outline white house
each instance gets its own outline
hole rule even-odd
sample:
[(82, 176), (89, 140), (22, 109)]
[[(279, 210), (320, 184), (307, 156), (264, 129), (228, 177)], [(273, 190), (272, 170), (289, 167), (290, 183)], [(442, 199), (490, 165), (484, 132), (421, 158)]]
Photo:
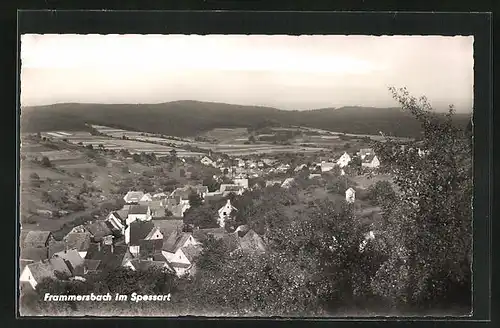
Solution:
[(128, 216), (126, 220), (126, 224), (129, 224), (137, 220), (142, 221), (149, 221), (152, 219), (152, 215), (151, 210), (149, 206), (141, 205), (136, 205), (134, 206), (133, 206), (129, 209)]
[(332, 170), (332, 169), (338, 164), (329, 162), (325, 162), (320, 164), (321, 168), (321, 172), (327, 172)]
[(350, 155), (345, 152), (344, 153), (337, 161), (337, 166), (338, 164), (340, 168), (342, 168), (346, 166), (350, 163), (351, 159)]
[(227, 219), (231, 218), (231, 213), (232, 215), (233, 211), (237, 211), (237, 209), (232, 205), (230, 200), (228, 199), (226, 204), (222, 207), (219, 209), (218, 213), (219, 215), (218, 222), (220, 226), (220, 227), (224, 227), (225, 223)]
[(53, 257), (53, 258), (38, 262), (31, 263), (25, 266), (21, 273), (20, 278), (20, 282), (28, 282), (34, 290), (36, 287), (44, 278), (49, 278), (56, 279), (56, 271), (64, 274), (71, 275), (71, 272), (68, 267), (66, 263), (62, 258), (58, 257)]
[(125, 228), (126, 218), (123, 218), (115, 211), (109, 213), (107, 218), (106, 219), (116, 230), (121, 232), (122, 236), (124, 234), (125, 230)]
[(191, 233), (180, 232), (174, 231), (163, 243), (162, 253), (178, 276), (181, 276), (192, 271), (194, 263), (194, 259), (201, 251), (201, 244), (195, 239)]
[(358, 151), (358, 153), (359, 157), (363, 160), (365, 157), (374, 154), (373, 149), (369, 148), (363, 148)]
[(125, 203), (129, 204), (138, 203), (144, 195), (144, 193), (140, 191), (129, 191), (123, 198), (125, 202)]
[(233, 180), (233, 181), (235, 185), (238, 185), (246, 189), (248, 189), (249, 185), (248, 184), (248, 179), (246, 178), (237, 178)]
[(355, 200), (355, 190), (352, 188), (350, 188), (345, 191), (346, 200), (349, 203), (353, 203)]
[(380, 166), (380, 162), (377, 156), (375, 155), (367, 155), (362, 161), (362, 167), (371, 168), (377, 168)]
[(205, 156), (199, 161), (203, 164), (209, 166), (215, 166), (215, 162), (213, 160), (206, 156)]
[(163, 240), (163, 235), (158, 227), (155, 226), (152, 221), (135, 221), (128, 225), (125, 231), (125, 242), (129, 247), (129, 251), (134, 255), (138, 255), (140, 251), (140, 244), (142, 240)]
[(143, 195), (139, 201), (140, 202), (151, 202), (153, 200), (153, 196), (152, 198), (151, 194), (147, 193)]

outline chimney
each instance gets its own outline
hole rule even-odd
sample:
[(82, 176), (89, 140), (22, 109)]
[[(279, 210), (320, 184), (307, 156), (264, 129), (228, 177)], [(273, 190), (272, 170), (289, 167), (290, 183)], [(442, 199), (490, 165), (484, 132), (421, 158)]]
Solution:
[(112, 242), (110, 246), (111, 249), (111, 253), (114, 253), (114, 245)]

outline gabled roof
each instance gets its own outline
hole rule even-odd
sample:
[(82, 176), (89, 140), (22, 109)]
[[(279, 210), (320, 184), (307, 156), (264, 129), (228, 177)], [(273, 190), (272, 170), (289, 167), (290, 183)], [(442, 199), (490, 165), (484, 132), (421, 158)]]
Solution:
[(375, 154), (371, 154), (369, 155), (368, 155), (364, 158), (362, 162), (365, 163), (371, 163), (372, 161), (376, 156)]
[(85, 228), (91, 235), (94, 240), (98, 241), (102, 240), (103, 237), (110, 235), (114, 234), (113, 233), (111, 229), (105, 221), (97, 221), (92, 223), (85, 226)]
[(57, 257), (61, 258), (67, 262), (66, 264), (72, 273), (74, 272), (75, 268), (76, 268), (84, 263), (84, 260), (80, 255), (76, 249), (70, 249), (72, 250), (62, 251), (55, 254), (54, 254), (52, 258), (57, 258)]
[(205, 201), (218, 201), (223, 199), (224, 198), (223, 193), (217, 192), (213, 192), (215, 193), (210, 193), (205, 196)]
[(159, 239), (155, 240), (140, 240), (139, 244), (140, 248), (140, 257), (149, 256), (156, 254), (159, 252), (161, 253), (162, 248), (163, 244), (163, 239)]
[(62, 258), (56, 257), (50, 259), (39, 262), (35, 262), (27, 265), (35, 281), (39, 282), (45, 278), (49, 278), (56, 279), (55, 271), (65, 274), (72, 275), (65, 261)]
[(36, 262), (48, 259), (48, 248), (46, 247), (41, 248), (37, 247), (21, 247), (20, 252), (20, 259), (23, 260), (27, 260)]
[(69, 250), (70, 249), (75, 249), (78, 251), (87, 251), (90, 246), (91, 239), (90, 237), (90, 233), (84, 232), (86, 233), (70, 233), (65, 236), (64, 239)]
[(136, 206), (131, 206), (128, 213), (129, 215), (132, 214), (147, 214), (149, 207), (146, 205), (134, 205)]
[(48, 256), (51, 257), (56, 253), (62, 251), (64, 251), (66, 248), (66, 244), (63, 239), (62, 241), (57, 241), (50, 244), (48, 248), (49, 253)]
[(130, 246), (138, 246), (140, 241), (141, 240), (145, 238), (152, 230), (156, 228), (153, 222), (149, 221), (135, 221), (130, 224)]
[(129, 191), (124, 197), (125, 202), (129, 203), (134, 202), (139, 202), (139, 201), (144, 195), (144, 193), (140, 191)]
[[(85, 257), (86, 260), (96, 260), (101, 261), (98, 267), (99, 270), (112, 269), (121, 266), (124, 258), (128, 250), (128, 246), (124, 245), (114, 245), (112, 248), (111, 245), (102, 245), (100, 251), (98, 244), (92, 243)], [(113, 249), (113, 252), (110, 251)]]
[(83, 264), (86, 269), (90, 271), (96, 271), (98, 268), (101, 262), (100, 260), (94, 260), (84, 259), (84, 263)]
[(175, 231), (169, 235), (164, 241), (162, 249), (170, 253), (175, 253), (178, 249), (184, 245), (191, 235), (191, 233), (182, 232), (178, 233), (179, 232)]
[(265, 248), (264, 243), (261, 237), (253, 230), (249, 230), (244, 236), (239, 238), (240, 248), (244, 251), (251, 251), (264, 252)]
[(171, 233), (175, 231), (182, 230), (183, 224), (184, 226), (183, 220), (175, 219), (167, 219), (165, 220), (154, 220), (153, 222), (156, 227), (160, 230), (164, 237), (165, 238), (167, 238)]
[(216, 239), (222, 239), (226, 233), (226, 230), (223, 228), (210, 228), (208, 229), (198, 229), (193, 231), (193, 235), (195, 239), (201, 242), (202, 242), (207, 239), (209, 235), (215, 238)]
[(23, 244), (21, 244), (25, 247), (44, 247), (48, 246), (48, 241), (51, 236), (51, 232), (49, 231), (30, 231), (24, 236)]

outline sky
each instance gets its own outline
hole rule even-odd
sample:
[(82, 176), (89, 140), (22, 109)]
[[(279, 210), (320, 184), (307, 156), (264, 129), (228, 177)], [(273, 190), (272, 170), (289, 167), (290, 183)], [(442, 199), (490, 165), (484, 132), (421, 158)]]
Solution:
[(354, 106), (385, 107), (397, 106), (387, 87), (407, 87), (411, 94), (418, 97), (425, 95), (436, 109), (445, 109), (452, 103), (459, 112), (470, 112), (473, 105), (473, 36), (371, 36), (309, 35), (297, 36), (275, 35), (116, 35), (26, 34), (21, 36), (21, 106), (31, 106), (58, 103), (158, 103), (181, 100), (195, 100), (247, 105), (269, 106), (287, 110), (303, 110), (330, 107)]

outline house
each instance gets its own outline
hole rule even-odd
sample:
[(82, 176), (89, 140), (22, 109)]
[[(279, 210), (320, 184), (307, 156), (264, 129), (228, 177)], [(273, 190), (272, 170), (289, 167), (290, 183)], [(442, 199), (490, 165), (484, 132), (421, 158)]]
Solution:
[(129, 224), (137, 220), (142, 221), (149, 221), (152, 219), (151, 210), (149, 206), (141, 205), (135, 205), (130, 207), (126, 221), (126, 224)]
[(178, 188), (173, 191), (170, 196), (171, 197), (176, 198), (174, 197), (179, 197), (181, 202), (185, 202), (189, 203), (189, 196), (193, 193), (197, 193), (203, 199), (208, 192), (208, 188), (207, 186), (197, 185), (191, 186), (193, 185), (188, 185), (181, 188)]
[(55, 241), (50, 231), (30, 231), (28, 232), (22, 232), (20, 238), (21, 236), (21, 244), (20, 242), (21, 247), (32, 248), (41, 248), (48, 247), (51, 242)]
[(114, 269), (123, 265), (123, 263), (130, 259), (134, 258), (133, 257), (128, 250), (128, 245), (103, 245), (100, 243), (92, 243), (86, 255), (85, 260), (99, 261), (99, 263), (95, 270), (109, 270)]
[(209, 192), (205, 197), (205, 201), (211, 202), (212, 201), (218, 201), (223, 199), (224, 197), (223, 193), (218, 191), (214, 192)]
[(215, 166), (216, 163), (213, 160), (206, 156), (205, 156), (199, 161), (203, 164), (209, 166)]
[(145, 259), (153, 261), (153, 260), (158, 261), (167, 261), (165, 257), (162, 253), (163, 239), (156, 239), (148, 240), (144, 239), (139, 241), (139, 245), (140, 249), (138, 254), (131, 254), (141, 259)]
[(62, 258), (66, 263), (66, 264), (72, 275), (75, 275), (76, 271), (76, 269), (84, 264), (84, 260), (76, 249), (68, 249), (70, 250), (65, 250), (54, 254), (52, 258), (57, 257)]
[(332, 170), (332, 169), (338, 164), (329, 162), (325, 162), (320, 164), (321, 170), (321, 172), (327, 172)]
[(233, 181), (235, 185), (238, 185), (246, 189), (248, 189), (248, 178), (236, 178), (238, 179), (234, 179)]
[(48, 278), (56, 279), (59, 278), (55, 275), (58, 273), (66, 275), (71, 276), (71, 272), (68, 267), (66, 263), (62, 258), (58, 257), (53, 257), (53, 258), (45, 260), (38, 262), (31, 263), (25, 266), (19, 278), (20, 282), (28, 282), (34, 290), (36, 287), (43, 279)]
[(225, 225), (226, 220), (232, 217), (233, 212), (238, 210), (231, 204), (231, 203), (230, 199), (228, 199), (225, 205), (218, 210), (219, 217), (218, 220), (220, 227), (224, 227)]
[(84, 259), (83, 267), (82, 270), (83, 272), (82, 273), (83, 275), (97, 272), (101, 262), (100, 260), (92, 260)]
[(244, 189), (242, 186), (235, 184), (221, 184), (220, 188), (220, 192), (224, 195), (222, 196), (225, 197), (231, 193), (233, 193), (237, 195), (242, 195), (244, 191)]
[(153, 201), (154, 200), (161, 200), (169, 196), (166, 193), (162, 192), (154, 194), (152, 196)]
[(260, 236), (253, 230), (246, 227), (241, 226), (233, 233), (239, 237), (238, 240), (239, 245), (238, 249), (244, 252), (249, 252), (264, 253), (266, 249), (264, 242), (261, 236)]
[(255, 161), (251, 160), (247, 160), (246, 162), (246, 166), (249, 168), (255, 168), (257, 167), (257, 163)]
[(120, 215), (118, 211), (114, 211), (109, 213), (106, 219), (107, 222), (113, 227), (116, 232), (119, 232), (119, 235), (123, 235), (125, 231), (126, 220), (128, 215), (128, 210), (127, 212), (127, 216), (123, 217)]
[(126, 228), (125, 233), (125, 242), (129, 247), (130, 252), (134, 255), (138, 255), (140, 250), (140, 240), (163, 240), (163, 235), (160, 230), (156, 227), (152, 221), (134, 221)]
[(287, 189), (293, 186), (295, 182), (295, 179), (293, 178), (286, 178), (282, 184), (281, 183), (281, 187)]
[(351, 203), (353, 203), (355, 200), (355, 190), (352, 188), (348, 188), (345, 193), (346, 198), (346, 202)]
[(154, 225), (158, 228), (165, 238), (175, 231), (179, 232), (182, 231), (184, 223), (182, 219), (165, 219), (163, 220), (155, 220), (153, 221)]
[(109, 236), (113, 236), (112, 225), (105, 221), (95, 221), (95, 222), (85, 225), (85, 229), (90, 233), (91, 239), (94, 242), (101, 242), (105, 237)]
[(374, 153), (373, 149), (369, 148), (363, 148), (365, 149), (360, 149), (357, 153), (358, 156), (363, 160), (366, 156), (371, 155), (375, 154)]
[(191, 233), (179, 232), (174, 232), (163, 243), (162, 253), (176, 273), (179, 276), (186, 274), (193, 268), (194, 259), (201, 251), (200, 243), (195, 239)]
[(141, 200), (144, 195), (144, 193), (140, 191), (129, 191), (123, 198), (126, 204), (136, 204)]
[(82, 233), (68, 233), (63, 239), (66, 249), (73, 249), (77, 251), (82, 258), (85, 258), (87, 252), (90, 246), (91, 240), (91, 235), (87, 231)]
[(193, 236), (195, 240), (202, 243), (210, 236), (218, 240), (223, 238), (227, 233), (225, 229), (220, 227), (220, 228), (197, 229), (193, 231)]
[(367, 155), (362, 161), (362, 167), (369, 168), (377, 168), (380, 166), (380, 162), (377, 156), (375, 155)]
[(276, 161), (272, 159), (265, 158), (261, 160), (262, 162), (263, 163), (268, 166), (272, 166)]
[(342, 168), (348, 165), (351, 161), (352, 160), (349, 154), (346, 153), (348, 152), (344, 152), (344, 154), (340, 156), (340, 157), (337, 161), (337, 166), (338, 164), (340, 168)]
[(153, 199), (150, 193), (147, 193), (145, 194), (140, 198), (139, 203), (150, 202), (153, 200)]

